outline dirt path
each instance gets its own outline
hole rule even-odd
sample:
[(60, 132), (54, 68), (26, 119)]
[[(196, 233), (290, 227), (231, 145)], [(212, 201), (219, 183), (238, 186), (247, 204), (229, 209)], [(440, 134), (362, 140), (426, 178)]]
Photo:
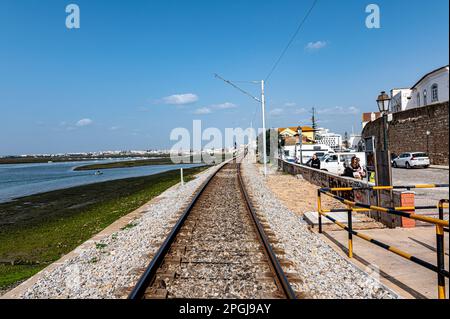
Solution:
[[(302, 178), (280, 172), (273, 175), (268, 175), (267, 184), (271, 191), (291, 210), (301, 217), (308, 212), (313, 212), (317, 211), (317, 191), (319, 187), (310, 183)], [(355, 223), (354, 228), (357, 229), (362, 229), (383, 228), (385, 227), (381, 223), (377, 222), (363, 214), (359, 213), (354, 213), (360, 221), (359, 223)], [(340, 208), (346, 208), (343, 204), (326, 196), (322, 196), (322, 206), (327, 209)], [(325, 226), (325, 230), (340, 230), (339, 227), (332, 225)]]

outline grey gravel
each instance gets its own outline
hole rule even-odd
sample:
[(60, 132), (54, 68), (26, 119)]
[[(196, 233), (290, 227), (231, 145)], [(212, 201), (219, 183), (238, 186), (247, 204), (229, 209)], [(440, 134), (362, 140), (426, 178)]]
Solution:
[(251, 195), (255, 205), (259, 207), (258, 211), (265, 216), (285, 253), (284, 257), (294, 264), (285, 272), (295, 272), (302, 281), (298, 283), (292, 283), (293, 289), (300, 293), (306, 298), (337, 299), (365, 299), (398, 298), (398, 296), (375, 279), (376, 272), (371, 276), (359, 269), (341, 256), (336, 252), (316, 234), (311, 232), (303, 221), (279, 201), (265, 184), (263, 175), (254, 164), (245, 161), (242, 165), (244, 180), (247, 188)]
[(126, 291), (136, 283), (142, 273), (136, 270), (146, 267), (168, 233), (173, 222), (198, 188), (219, 167), (212, 167), (201, 173), (193, 180), (183, 186), (179, 185), (172, 188), (160, 195), (160, 200), (149, 206), (147, 211), (139, 218), (131, 222), (133, 226), (118, 232), (98, 242), (94, 242), (86, 249), (79, 250), (77, 256), (66, 261), (51, 271), (45, 271), (43, 276), (20, 297), (27, 299), (67, 298), (80, 299), (96, 299), (101, 298), (112, 299), (128, 297)]
[[(92, 242), (88, 248), (79, 250), (77, 256), (67, 260), (50, 271), (44, 270), (43, 276), (19, 297), (27, 299), (66, 298), (82, 298), (89, 299), (102, 298), (113, 299), (127, 297), (127, 290), (139, 279), (142, 269), (147, 266), (153, 255), (169, 232), (174, 220), (196, 190), (218, 167), (213, 167), (200, 174), (196, 179), (182, 186), (175, 187), (163, 193), (160, 200), (149, 206), (145, 214), (131, 223), (135, 226), (118, 232), (98, 242)], [(316, 235), (310, 232), (305, 224), (292, 212), (287, 209), (267, 188), (260, 173), (253, 164), (243, 163), (244, 177), (247, 187), (258, 205), (264, 208), (263, 212), (286, 254), (284, 257), (294, 263), (287, 271), (296, 273), (301, 279), (301, 283), (293, 283), (293, 289), (311, 298), (396, 298), (397, 296), (371, 277), (354, 266), (339, 255)]]

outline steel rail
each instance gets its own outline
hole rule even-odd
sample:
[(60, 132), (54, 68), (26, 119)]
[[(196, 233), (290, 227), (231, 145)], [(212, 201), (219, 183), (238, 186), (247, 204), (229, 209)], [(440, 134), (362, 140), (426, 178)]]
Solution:
[(189, 205), (184, 210), (181, 216), (153, 258), (143, 274), (129, 295), (127, 299), (143, 299), (146, 291), (161, 265), (171, 246), (187, 218), (201, 195), (210, 183), (213, 178), (217, 175), (217, 173), (225, 167), (227, 163), (225, 163), (219, 168), (206, 180), (195, 194)]
[[(186, 207), (181, 216), (153, 258), (143, 274), (127, 298), (135, 300), (144, 298), (147, 288), (150, 286), (165, 258), (182, 227), (187, 218), (200, 197), (209, 185), (211, 181), (228, 163), (224, 163), (221, 167), (216, 170), (202, 185), (196, 193), (188, 206)], [(276, 256), (260, 222), (257, 218), (256, 213), (244, 185), (240, 172), (240, 163), (237, 163), (237, 171), (240, 189), (245, 200), (246, 206), (249, 210), (256, 227), (259, 239), (263, 245), (266, 255), (269, 257), (270, 265), (276, 276), (276, 280), (280, 283), (281, 289), (287, 299), (296, 299), (296, 295), (291, 286)]]
[(283, 270), (274, 251), (273, 250), (268, 238), (261, 224), (256, 215), (256, 212), (252, 204), (248, 194), (245, 187), (241, 174), (241, 164), (237, 162), (237, 168), (239, 184), (241, 191), (244, 196), (247, 207), (251, 214), (253, 221), (256, 226), (258, 235), (264, 247), (266, 253), (269, 258), (272, 268), (276, 275), (277, 279), (281, 286), (281, 288), (287, 299), (297, 299), (296, 295), (290, 284), (288, 279)]

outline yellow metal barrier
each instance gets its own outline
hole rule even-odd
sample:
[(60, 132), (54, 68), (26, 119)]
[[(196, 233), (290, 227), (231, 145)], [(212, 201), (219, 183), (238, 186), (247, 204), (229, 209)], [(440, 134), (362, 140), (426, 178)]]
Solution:
[[(441, 200), (438, 205), (434, 206), (400, 207), (387, 208), (355, 202), (343, 198), (332, 193), (336, 191), (349, 191), (365, 189), (382, 190), (422, 188), (447, 187), (449, 185), (440, 185), (433, 184), (429, 185), (399, 186), (378, 186), (363, 188), (325, 188), (318, 190), (318, 211), (319, 233), (323, 233), (322, 224), (322, 217), (324, 217), (348, 232), (348, 257), (353, 259), (353, 235), (387, 250), (395, 254), (422, 266), (437, 273), (438, 277), (438, 295), (439, 299), (446, 299), (445, 286), (445, 277), (449, 278), (449, 272), (445, 270), (444, 256), (444, 233), (449, 231), (449, 222), (444, 220), (444, 209), (449, 207), (449, 200)], [(359, 232), (353, 231), (352, 218), (352, 212), (368, 212), (373, 210), (434, 224), (436, 227), (436, 240), (437, 266), (427, 262), (395, 247), (388, 245)], [(345, 209), (323, 209), (321, 194), (326, 195), (339, 201), (348, 207)], [(430, 209), (433, 208), (439, 208), (439, 218), (434, 218), (407, 212), (408, 210), (425, 209)], [(328, 215), (331, 212), (347, 212), (348, 216), (347, 226)]]

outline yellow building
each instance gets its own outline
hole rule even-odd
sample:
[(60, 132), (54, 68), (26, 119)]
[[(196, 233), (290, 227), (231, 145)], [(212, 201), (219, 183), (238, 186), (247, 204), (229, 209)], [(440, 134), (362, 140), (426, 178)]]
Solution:
[[(278, 134), (286, 138), (291, 138), (296, 136), (297, 134), (298, 126), (294, 127), (278, 128)], [(302, 138), (304, 142), (314, 142), (314, 130), (312, 127), (306, 126), (301, 126), (302, 130)]]

